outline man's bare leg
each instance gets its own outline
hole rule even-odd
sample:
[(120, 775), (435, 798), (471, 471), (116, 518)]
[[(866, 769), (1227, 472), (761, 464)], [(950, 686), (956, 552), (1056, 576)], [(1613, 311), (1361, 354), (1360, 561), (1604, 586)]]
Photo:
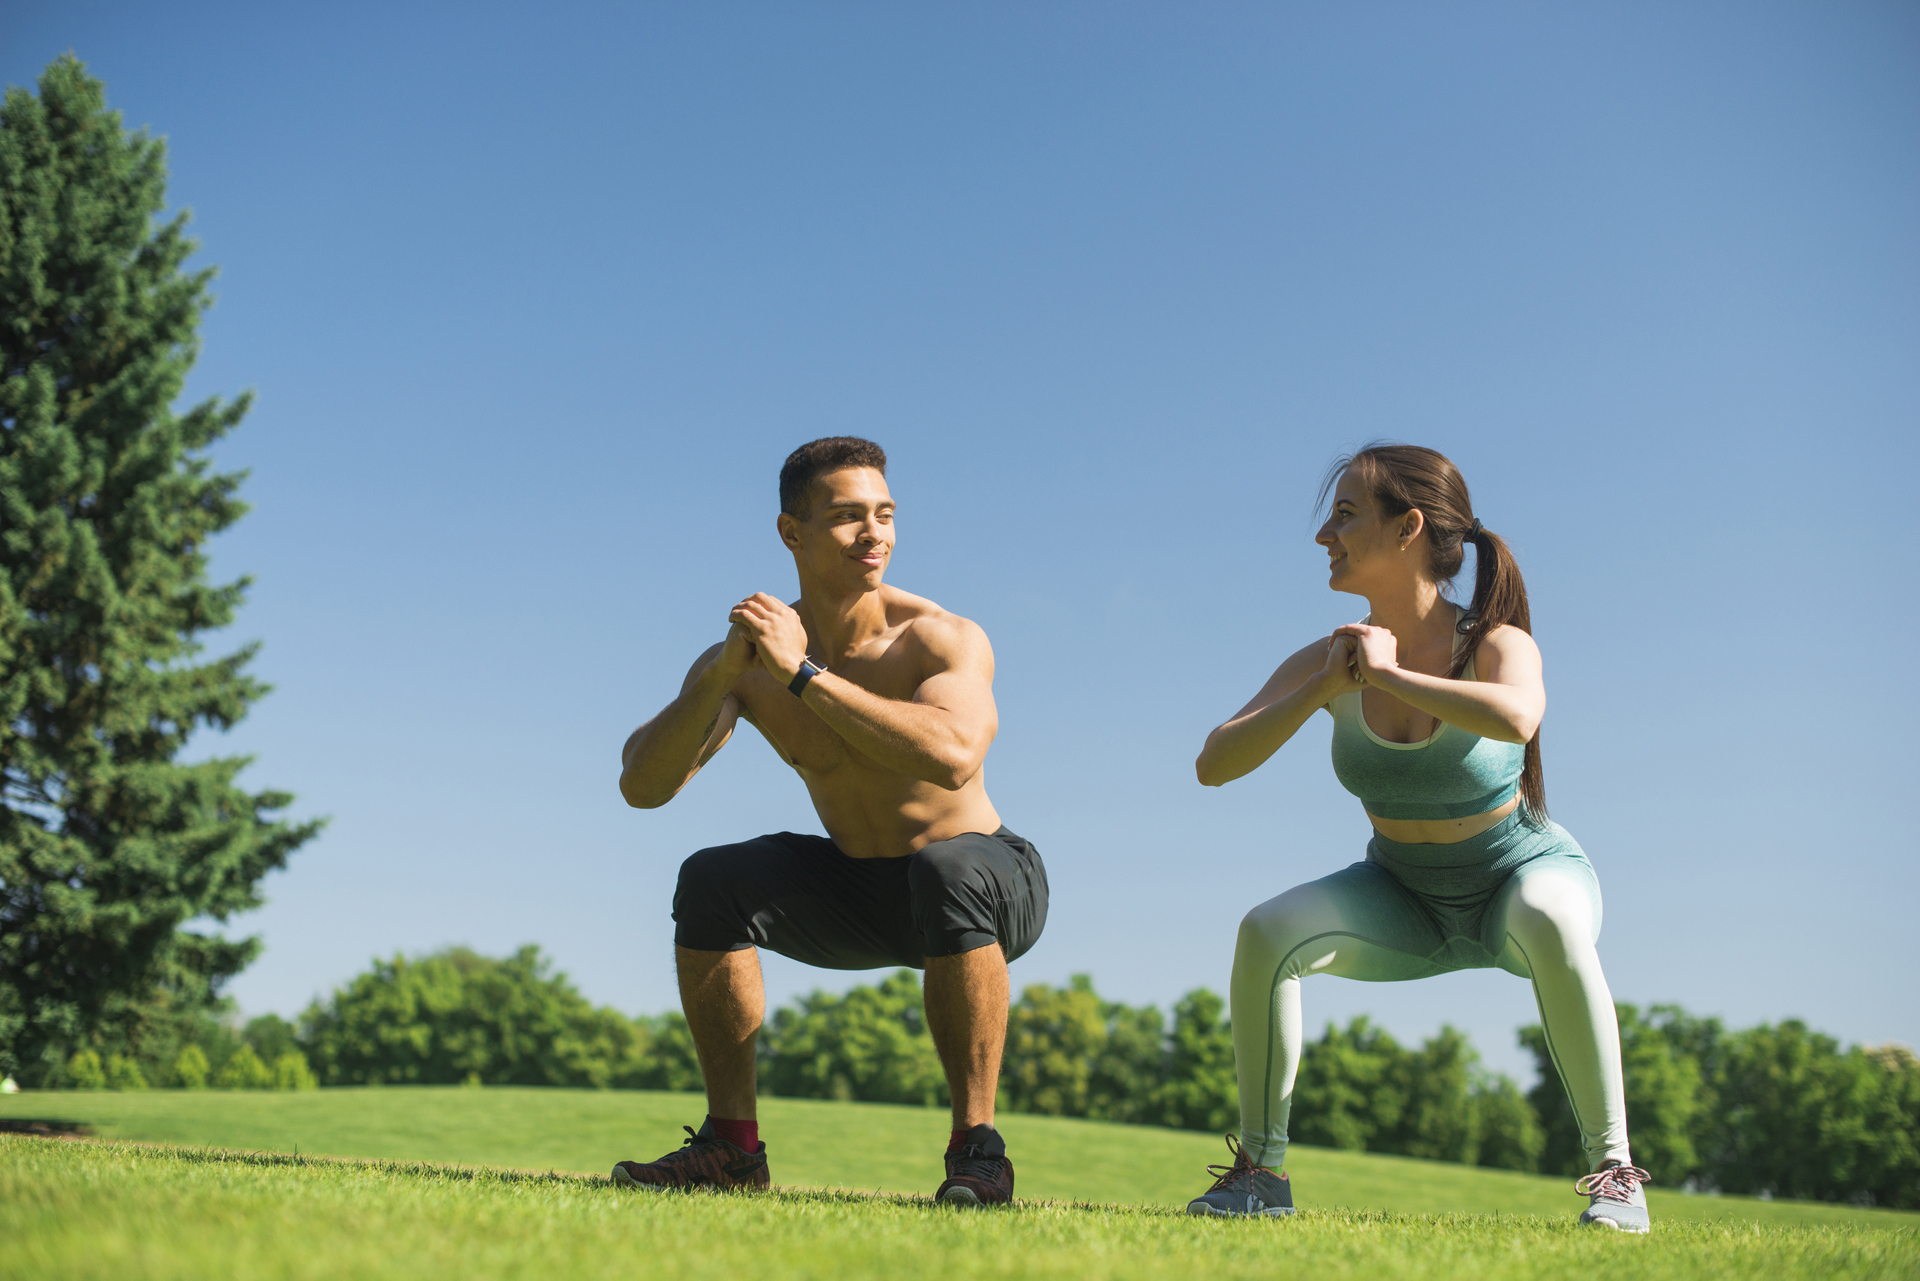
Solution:
[(954, 1129), (961, 1130), (992, 1123), (1008, 1014), (1010, 991), (1009, 973), (1002, 949), (997, 942), (966, 952), (927, 959), (924, 1000), (929, 1029), (945, 1070), (952, 1098)]
[(757, 1121), (755, 1053), (757, 1034), (764, 1016), (764, 987), (756, 948), (733, 951), (702, 951), (676, 946), (675, 952), (682, 1006), (699, 1057), (711, 1116), (735, 1120)]
[(754, 1048), (764, 1009), (763, 982), (756, 951), (697, 951), (676, 946), (676, 964), (683, 1007), (705, 1079), (709, 1116), (692, 1142), (654, 1162), (626, 1160), (615, 1163), (611, 1178), (617, 1186), (654, 1188), (702, 1186), (742, 1189), (766, 1188), (770, 1185), (765, 1148), (757, 1139)]

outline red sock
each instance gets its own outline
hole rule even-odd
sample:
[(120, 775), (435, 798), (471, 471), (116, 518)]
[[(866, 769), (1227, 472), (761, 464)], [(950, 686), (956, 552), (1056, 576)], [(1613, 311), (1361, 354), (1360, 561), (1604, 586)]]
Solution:
[(963, 1147), (967, 1137), (971, 1131), (971, 1127), (967, 1129), (956, 1129), (951, 1131), (949, 1145), (946, 1151), (951, 1152), (957, 1151)]
[(750, 1154), (759, 1151), (759, 1142), (757, 1120), (743, 1120), (725, 1119), (708, 1115), (715, 1136), (732, 1144)]

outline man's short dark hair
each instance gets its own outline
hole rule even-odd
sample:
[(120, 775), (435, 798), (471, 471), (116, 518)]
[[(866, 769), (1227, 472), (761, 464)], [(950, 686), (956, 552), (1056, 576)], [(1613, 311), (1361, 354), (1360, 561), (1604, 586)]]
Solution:
[(887, 461), (884, 450), (874, 442), (858, 437), (841, 436), (817, 439), (801, 446), (790, 454), (780, 472), (779, 485), (781, 511), (800, 519), (806, 518), (809, 491), (814, 481), (824, 474), (849, 467), (873, 468), (885, 476)]

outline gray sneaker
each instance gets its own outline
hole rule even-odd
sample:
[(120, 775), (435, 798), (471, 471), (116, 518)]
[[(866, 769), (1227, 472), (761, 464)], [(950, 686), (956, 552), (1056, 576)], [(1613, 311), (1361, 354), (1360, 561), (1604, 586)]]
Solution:
[(1230, 1166), (1209, 1166), (1207, 1170), (1217, 1178), (1208, 1192), (1190, 1202), (1187, 1207), (1188, 1214), (1229, 1217), (1262, 1216), (1290, 1216), (1295, 1212), (1288, 1175), (1255, 1164), (1234, 1135), (1224, 1136), (1234, 1159)]
[(1576, 1191), (1591, 1198), (1590, 1205), (1579, 1217), (1579, 1224), (1604, 1227), (1624, 1232), (1642, 1234), (1650, 1232), (1650, 1217), (1643, 1186), (1651, 1176), (1643, 1169), (1615, 1161), (1607, 1164), (1602, 1169), (1579, 1180), (1576, 1184)]

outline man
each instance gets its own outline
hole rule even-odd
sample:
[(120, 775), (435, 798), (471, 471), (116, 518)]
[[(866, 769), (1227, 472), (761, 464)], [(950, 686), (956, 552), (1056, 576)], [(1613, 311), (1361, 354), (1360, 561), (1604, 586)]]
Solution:
[(619, 1162), (612, 1178), (622, 1186), (756, 1188), (770, 1183), (756, 1112), (755, 1042), (765, 1009), (757, 946), (824, 968), (924, 967), (926, 1018), (951, 1090), (954, 1126), (938, 1200), (972, 1205), (1010, 1201), (1014, 1172), (992, 1119), (1010, 994), (1007, 964), (1033, 946), (1046, 922), (1048, 882), (1036, 850), (1004, 827), (985, 790), (981, 766), (997, 730), (991, 646), (977, 624), (882, 582), (896, 537), (881, 447), (860, 438), (816, 439), (792, 453), (781, 470), (778, 534), (793, 556), (802, 590), (793, 606), (758, 592), (732, 609), (728, 636), (695, 661), (677, 698), (630, 737), (623, 752), (622, 795), (638, 809), (664, 805), (728, 742), (740, 718), (753, 725), (804, 781), (828, 837), (781, 833), (699, 851), (682, 865), (673, 903), (676, 963), (683, 1006), (705, 1078), (709, 1116), (680, 1149), (652, 1163)]

